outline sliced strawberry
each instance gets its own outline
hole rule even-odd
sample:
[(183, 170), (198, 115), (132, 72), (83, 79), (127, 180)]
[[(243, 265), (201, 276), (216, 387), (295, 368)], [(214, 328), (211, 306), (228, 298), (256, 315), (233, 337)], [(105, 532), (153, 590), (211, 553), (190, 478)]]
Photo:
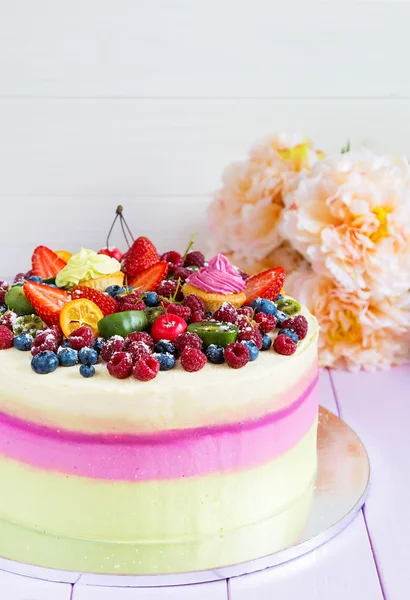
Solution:
[(147, 237), (140, 237), (135, 240), (133, 244), (123, 257), (122, 264), (122, 269), (128, 278), (132, 278), (153, 265), (159, 262), (159, 257), (156, 248)]
[(95, 289), (83, 286), (77, 286), (72, 292), (72, 299), (85, 298), (95, 303), (100, 309), (105, 316), (115, 313), (119, 311), (119, 303), (113, 298), (107, 294)]
[(141, 291), (151, 291), (155, 290), (158, 285), (166, 276), (168, 272), (168, 262), (162, 261), (157, 263), (145, 270), (129, 281), (129, 285)]
[(54, 252), (45, 246), (38, 246), (34, 251), (32, 258), (32, 275), (40, 277), (44, 279), (53, 278), (68, 264), (63, 260)]
[(59, 315), (65, 303), (69, 301), (70, 297), (66, 291), (48, 286), (47, 285), (26, 281), (24, 284), (24, 293), (34, 308), (37, 315), (48, 325), (55, 325), (59, 324)]
[(285, 276), (285, 272), (282, 266), (277, 268), (266, 270), (246, 280), (246, 286), (244, 291), (246, 295), (246, 304), (250, 304), (256, 298), (261, 297), (273, 300), (279, 295), (283, 287)]

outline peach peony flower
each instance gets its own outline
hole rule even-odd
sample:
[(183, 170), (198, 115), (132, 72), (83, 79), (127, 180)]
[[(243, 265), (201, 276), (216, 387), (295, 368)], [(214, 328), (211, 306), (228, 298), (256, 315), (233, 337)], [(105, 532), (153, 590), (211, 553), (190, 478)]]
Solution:
[(297, 184), (285, 197), (286, 208), (281, 219), (280, 232), (311, 264), (314, 272), (329, 277), (346, 291), (355, 292), (362, 298), (372, 297), (373, 301), (399, 296), (410, 289), (410, 168), (407, 159), (391, 157), (379, 157), (364, 149), (357, 152), (349, 152), (339, 156), (327, 158), (314, 166), (311, 171), (302, 173)]
[(227, 168), (223, 175), (223, 186), (216, 195), (209, 209), (210, 225), (217, 250), (231, 256), (233, 261), (241, 267), (254, 271), (283, 241), (277, 227), (284, 206), (283, 197), (292, 187), (299, 172), (312, 167), (322, 155), (314, 150), (311, 143), (306, 137), (281, 135), (268, 137), (251, 148), (248, 161), (234, 163)]
[(380, 302), (370, 298), (366, 299), (356, 293), (338, 286), (336, 282), (320, 274), (317, 274), (306, 268), (295, 271), (286, 279), (286, 292), (306, 304), (317, 318), (321, 328), (319, 340), (319, 350), (320, 364), (325, 367), (341, 368), (356, 371), (360, 369), (373, 370), (403, 363), (410, 359), (410, 346), (408, 342), (408, 333), (410, 329), (410, 294), (406, 292), (395, 298), (386, 298)]

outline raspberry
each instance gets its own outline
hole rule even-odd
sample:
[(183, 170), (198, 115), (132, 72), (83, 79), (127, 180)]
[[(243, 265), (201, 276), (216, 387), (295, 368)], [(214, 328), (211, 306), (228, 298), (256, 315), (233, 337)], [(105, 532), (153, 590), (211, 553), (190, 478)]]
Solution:
[(5, 296), (9, 288), (9, 285), (4, 281), (0, 281), (0, 304), (3, 304), (4, 302)]
[(171, 271), (175, 271), (179, 266), (180, 268), (183, 264), (183, 259), (181, 255), (181, 254), (176, 251), (169, 251), (165, 253), (160, 257), (160, 261), (164, 261), (168, 262), (170, 272)]
[(254, 318), (255, 322), (259, 325), (259, 330), (263, 333), (269, 333), (275, 328), (277, 320), (273, 315), (266, 314), (261, 312), (256, 314)]
[(107, 368), (110, 375), (119, 379), (124, 379), (130, 376), (132, 372), (133, 368), (133, 363), (131, 355), (129, 353), (121, 351), (122, 352), (116, 352), (108, 363)]
[(184, 332), (177, 337), (174, 343), (178, 351), (182, 353), (185, 348), (193, 348), (201, 351), (203, 343), (201, 338), (197, 334), (188, 332)]
[(199, 251), (195, 251), (188, 253), (185, 259), (184, 263), (184, 267), (195, 266), (199, 268), (203, 267), (205, 262), (205, 257), (203, 253)]
[(207, 361), (206, 357), (199, 349), (191, 347), (184, 347), (181, 356), (181, 364), (184, 370), (190, 372), (195, 372), (201, 370), (205, 365)]
[(191, 309), (187, 306), (172, 303), (170, 304), (169, 304), (167, 308), (167, 312), (171, 314), (175, 314), (179, 316), (185, 320), (185, 321), (189, 321), (191, 314)]
[(146, 308), (146, 306), (143, 300), (140, 301), (136, 303), (131, 302), (129, 303), (122, 303), (120, 306), (119, 312), (122, 312), (136, 310), (143, 310), (143, 312)]
[(4, 325), (0, 325), (0, 350), (11, 348), (13, 345), (14, 334), (6, 327)]
[(236, 323), (237, 318), (237, 314), (236, 310), (233, 305), (228, 302), (224, 302), (218, 310), (213, 313), (213, 319), (218, 321), (225, 322)]
[(305, 338), (307, 334), (308, 328), (308, 322), (306, 318), (302, 315), (297, 315), (297, 316), (287, 319), (282, 323), (282, 328), (286, 328), (291, 329), (297, 334), (299, 341)]
[(194, 323), (199, 322), (206, 320), (205, 315), (205, 313), (199, 310), (196, 310), (192, 312), (190, 320), (190, 323)]
[(236, 310), (239, 316), (240, 315), (244, 315), (252, 319), (254, 311), (252, 307), (250, 306), (244, 306)]
[(31, 350), (31, 355), (35, 356), (41, 352), (45, 351), (49, 351), (57, 353), (59, 342), (56, 337), (55, 332), (51, 329), (47, 329), (42, 331), (38, 334), (34, 340)]
[(83, 326), (78, 329), (74, 331), (69, 335), (68, 339), (72, 348), (76, 350), (79, 350), (84, 347), (92, 347), (95, 341), (95, 338), (91, 328), (86, 326)]
[[(21, 283), (25, 281), (26, 275), (25, 273), (18, 273), (14, 278), (13, 283)], [(30, 275), (28, 274), (27, 274), (28, 277)]]
[(133, 370), (134, 377), (141, 381), (148, 381), (154, 379), (157, 375), (159, 371), (160, 363), (156, 358), (152, 356), (148, 356), (148, 357), (140, 359), (136, 364)]
[(253, 341), (259, 350), (261, 349), (262, 345), (262, 336), (258, 329), (251, 327), (241, 330), (237, 339), (238, 342), (247, 341)]
[(274, 341), (273, 346), (274, 350), (279, 354), (288, 356), (294, 354), (297, 348), (297, 344), (287, 335), (281, 335), (278, 335)]
[(184, 299), (182, 303), (183, 305), (188, 307), (190, 308), (192, 312), (197, 311), (205, 312), (205, 305), (202, 299), (198, 296), (194, 294), (188, 294)]
[(54, 325), (48, 330), (51, 332), (55, 335), (57, 342), (60, 345), (62, 342), (64, 338), (64, 335), (60, 326), (60, 325), (56, 324), (58, 325)]
[(142, 342), (152, 351), (154, 348), (154, 342), (152, 338), (149, 333), (141, 331), (131, 333), (126, 337), (123, 349), (127, 351), (130, 344), (136, 342)]
[(122, 336), (116, 335), (103, 342), (101, 350), (101, 357), (103, 361), (108, 362), (110, 361), (113, 355), (117, 352), (122, 352), (124, 345), (124, 339)]
[(247, 329), (252, 326), (248, 317), (242, 314), (243, 315), (238, 315), (236, 322), (236, 324), (238, 327), (240, 331)]
[(232, 368), (238, 369), (244, 366), (249, 362), (250, 358), (250, 354), (248, 348), (244, 345), (240, 343), (236, 342), (230, 344), (225, 348), (224, 353), (224, 357), (227, 364)]
[(250, 275), (238, 269), (238, 273), (244, 281), (245, 281), (250, 278)]
[(138, 362), (141, 358), (146, 358), (152, 354), (152, 351), (146, 343), (142, 341), (137, 341), (129, 344), (126, 350), (131, 356), (134, 363)]
[(175, 294), (178, 283), (177, 281), (173, 280), (163, 280), (158, 286), (156, 290), (157, 294), (158, 294), (166, 298), (169, 298)]
[(18, 316), (14, 311), (10, 310), (4, 314), (0, 320), (1, 324), (11, 330), (12, 330), (16, 321), (18, 317)]
[(176, 280), (181, 279), (182, 282), (185, 282), (188, 278), (193, 273), (192, 270), (190, 270), (182, 266), (181, 266), (176, 269), (174, 273), (174, 277)]

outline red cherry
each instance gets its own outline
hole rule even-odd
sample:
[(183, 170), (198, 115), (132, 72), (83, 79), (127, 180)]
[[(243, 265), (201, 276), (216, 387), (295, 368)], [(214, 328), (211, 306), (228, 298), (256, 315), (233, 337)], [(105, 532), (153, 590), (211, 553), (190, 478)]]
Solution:
[(101, 248), (103, 249), (99, 250), (98, 254), (103, 254), (115, 259), (120, 262), (122, 258), (123, 254), (118, 248)]
[(178, 336), (186, 331), (187, 327), (186, 321), (177, 315), (173, 314), (165, 314), (158, 317), (153, 323), (151, 331), (151, 335), (155, 342), (162, 340), (174, 341)]

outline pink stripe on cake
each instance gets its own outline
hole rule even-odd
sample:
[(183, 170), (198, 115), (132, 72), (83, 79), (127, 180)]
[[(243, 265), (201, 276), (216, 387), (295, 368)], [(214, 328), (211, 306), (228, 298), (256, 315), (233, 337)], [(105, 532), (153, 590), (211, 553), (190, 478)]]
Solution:
[(295, 402), (283, 409), (257, 420), (225, 425), (140, 435), (115, 436), (65, 432), (62, 436), (52, 429), (31, 424), (7, 415), (0, 415), (0, 454), (38, 468), (92, 478), (110, 480), (153, 480), (170, 479), (245, 469), (271, 460), (292, 448), (310, 428), (317, 416), (318, 405), (317, 390), (317, 376)]

